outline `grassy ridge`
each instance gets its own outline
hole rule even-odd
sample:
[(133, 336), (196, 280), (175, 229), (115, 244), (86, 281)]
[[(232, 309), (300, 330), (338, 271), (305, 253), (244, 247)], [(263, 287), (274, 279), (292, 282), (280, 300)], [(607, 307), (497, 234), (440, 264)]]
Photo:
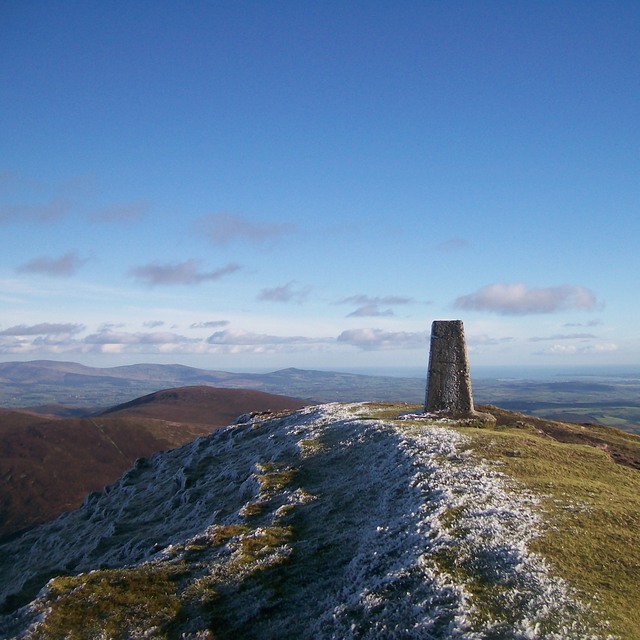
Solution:
[[(543, 505), (548, 526), (543, 536), (535, 541), (533, 550), (544, 556), (558, 574), (576, 589), (585, 602), (590, 601), (600, 617), (609, 620), (611, 633), (621, 638), (634, 639), (640, 637), (640, 557), (637, 535), (640, 530), (640, 474), (637, 469), (615, 462), (609, 450), (622, 446), (628, 454), (628, 464), (640, 458), (640, 438), (613, 429), (595, 428), (600, 441), (596, 446), (582, 443), (559, 442), (540, 431), (535, 420), (522, 417), (518, 420), (508, 419), (509, 413), (493, 410), (499, 421), (495, 429), (465, 429), (465, 433), (472, 436), (475, 455), (501, 464), (504, 471), (544, 497)], [(563, 430), (568, 438), (573, 430), (581, 429), (576, 425), (565, 425)]]

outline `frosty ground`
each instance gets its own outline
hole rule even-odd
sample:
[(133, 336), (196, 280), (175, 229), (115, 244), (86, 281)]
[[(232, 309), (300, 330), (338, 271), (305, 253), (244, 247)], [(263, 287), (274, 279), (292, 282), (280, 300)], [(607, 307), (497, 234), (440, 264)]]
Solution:
[[(218, 638), (459, 638), (463, 639), (538, 638), (559, 639), (607, 637), (591, 626), (588, 610), (528, 545), (545, 527), (537, 497), (501, 473), (499, 467), (476, 458), (465, 434), (444, 421), (409, 415), (400, 420), (384, 417), (383, 408), (368, 404), (326, 404), (282, 416), (245, 416), (235, 424), (176, 450), (142, 461), (103, 493), (90, 496), (80, 510), (67, 514), (0, 547), (1, 599), (30, 590), (49, 577), (120, 568), (170, 577), (177, 614), (148, 612), (124, 624), (130, 637), (202, 637), (207, 628)], [(0, 621), (1, 637), (44, 638), (58, 607), (68, 606), (71, 596), (88, 589), (88, 578), (65, 583), (58, 577), (32, 602)]]

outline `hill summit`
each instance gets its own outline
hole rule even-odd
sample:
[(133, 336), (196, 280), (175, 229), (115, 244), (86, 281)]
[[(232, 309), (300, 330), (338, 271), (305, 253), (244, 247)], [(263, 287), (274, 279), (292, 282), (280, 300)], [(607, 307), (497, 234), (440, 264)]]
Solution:
[[(497, 419), (491, 429), (462, 426), (453, 419), (433, 419), (398, 404), (330, 404), (304, 408), (294, 412), (250, 415), (182, 447), (140, 461), (104, 492), (91, 494), (81, 508), (0, 545), (0, 595), (4, 608), (0, 629), (2, 638), (118, 637), (137, 638), (464, 638), (558, 638), (637, 637), (640, 627), (637, 610), (639, 551), (634, 544), (640, 507), (640, 479), (632, 464), (618, 464), (610, 452), (625, 452), (626, 463), (640, 457), (640, 438), (618, 431), (545, 422), (485, 406)], [(593, 437), (577, 443), (566, 435), (573, 432)]]

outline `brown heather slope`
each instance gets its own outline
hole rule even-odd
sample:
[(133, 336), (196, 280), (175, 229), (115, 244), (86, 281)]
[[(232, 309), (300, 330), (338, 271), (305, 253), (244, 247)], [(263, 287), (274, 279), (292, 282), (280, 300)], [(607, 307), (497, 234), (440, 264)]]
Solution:
[(309, 404), (303, 400), (246, 389), (233, 389), (204, 386), (190, 386), (159, 391), (111, 408), (101, 413), (100, 417), (115, 416), (142, 417), (209, 425), (226, 425), (234, 421), (241, 414), (253, 411), (273, 411), (298, 409)]
[(0, 410), (0, 539), (24, 529), (53, 519), (62, 513), (79, 507), (86, 495), (93, 491), (100, 491), (115, 480), (139, 458), (179, 446), (230, 423), (241, 414), (256, 411), (274, 411), (298, 409), (308, 404), (301, 400), (252, 391), (203, 387), (185, 387), (158, 392), (115, 408), (98, 416), (74, 419), (49, 418), (24, 411)]

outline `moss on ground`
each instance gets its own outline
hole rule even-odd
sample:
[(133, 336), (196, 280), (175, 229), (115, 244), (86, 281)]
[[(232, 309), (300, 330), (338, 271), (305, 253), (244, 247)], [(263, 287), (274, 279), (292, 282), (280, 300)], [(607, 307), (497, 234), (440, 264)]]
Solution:
[(303, 439), (298, 443), (303, 456), (309, 456), (321, 453), (327, 446), (318, 438), (311, 438), (309, 439)]
[(363, 407), (358, 409), (362, 418), (385, 420), (389, 419), (393, 420), (406, 413), (415, 413), (423, 411), (424, 406), (404, 403), (380, 402), (366, 403)]
[(275, 549), (284, 545), (290, 541), (292, 536), (292, 529), (288, 526), (272, 526), (265, 528), (260, 528), (253, 532), (250, 532), (240, 537), (238, 541), (238, 556), (235, 560), (238, 566), (245, 565), (265, 557)]
[(272, 497), (280, 492), (292, 483), (296, 475), (296, 470), (292, 468), (278, 469), (271, 465), (260, 465), (260, 469), (263, 473), (256, 475), (257, 479), (260, 485), (260, 494), (261, 498), (268, 498)]
[(50, 593), (50, 612), (42, 626), (37, 629), (37, 637), (43, 640), (80, 640), (103, 637), (112, 639), (127, 638), (155, 629), (155, 637), (163, 637), (178, 618), (181, 610), (181, 603), (176, 591), (175, 577), (165, 570), (145, 566), (132, 569), (108, 569), (95, 571), (77, 576), (56, 578), (49, 583)]

